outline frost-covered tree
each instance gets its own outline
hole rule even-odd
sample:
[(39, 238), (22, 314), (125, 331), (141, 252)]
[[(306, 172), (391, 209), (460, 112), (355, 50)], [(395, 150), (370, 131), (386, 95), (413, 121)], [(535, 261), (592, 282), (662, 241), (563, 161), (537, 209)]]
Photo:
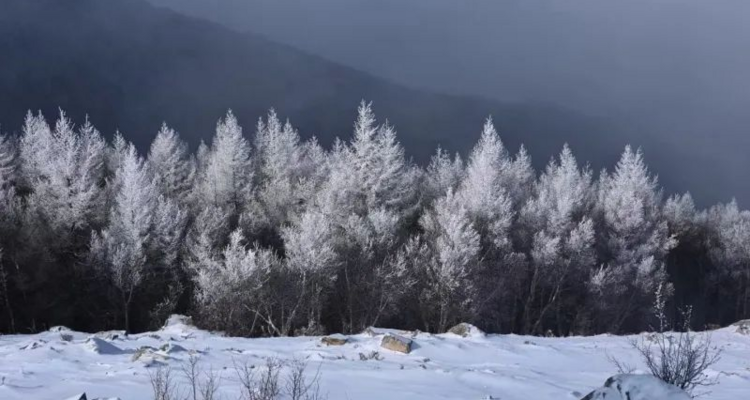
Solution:
[(46, 231), (55, 237), (59, 245), (67, 245), (71, 239), (70, 234), (76, 230), (85, 228), (92, 224), (101, 223), (103, 218), (102, 188), (104, 172), (105, 142), (99, 133), (87, 120), (77, 133), (71, 122), (62, 111), (53, 131), (48, 127), (42, 116), (28, 116), (21, 141), (20, 152), (24, 167), (23, 172), (24, 183), (31, 192), (28, 198), (28, 211), (37, 215), (32, 217), (36, 221), (44, 224), (36, 229)]
[(15, 183), (17, 179), (17, 157), (14, 143), (5, 135), (0, 134), (0, 268), (0, 300), (3, 304), (4, 314), (7, 318), (0, 318), (0, 331), (16, 333), (16, 321), (14, 311), (14, 299), (11, 292), (13, 288), (14, 272), (13, 268), (8, 268), (5, 257), (8, 252), (2, 250), (5, 248), (18, 249), (17, 241), (18, 237), (19, 219), (22, 211), (16, 193)]
[(425, 172), (422, 193), (425, 201), (430, 202), (446, 194), (449, 190), (456, 191), (463, 178), (464, 170), (462, 158), (457, 154), (452, 160), (445, 150), (438, 148), (437, 152), (432, 158)]
[(511, 234), (512, 225), (516, 217), (513, 200), (508, 192), (513, 188), (514, 176), (521, 175), (515, 173), (514, 161), (508, 155), (491, 120), (487, 119), (480, 138), (469, 157), (464, 178), (456, 193), (481, 238), (481, 263), (471, 278), (476, 282), (473, 302), (477, 310), (485, 319), (490, 320), (493, 327), (505, 326), (515, 319), (506, 307), (513, 307), (520, 293), (515, 290), (519, 287), (519, 270), (524, 264), (523, 255), (514, 251)]
[(362, 329), (383, 317), (392, 304), (386, 283), (394, 278), (392, 256), (399, 245), (406, 237), (404, 227), (416, 218), (419, 205), (419, 187), (420, 171), (405, 158), (404, 151), (396, 139), (394, 129), (387, 124), (378, 126), (370, 104), (361, 103), (355, 125), (354, 136), (350, 144), (337, 143), (330, 155), (328, 165), (329, 175), (315, 199), (314, 207), (331, 220), (341, 234), (340, 247), (336, 250), (341, 261), (337, 281), (341, 307), (337, 312), (340, 316), (343, 329), (348, 331)]
[[(439, 149), (424, 170), (409, 161), (391, 125), (378, 123), (370, 105), (361, 103), (351, 140), (335, 142), (332, 149), (324, 149), (313, 139), (305, 141), (291, 124), (282, 122), (273, 110), (258, 123), (252, 150), (232, 112), (219, 120), (211, 146), (201, 143), (193, 156), (174, 130), (164, 125), (154, 139), (145, 162), (121, 134), (116, 132), (109, 146), (88, 120), (77, 126), (63, 114), (50, 126), (41, 114), (28, 114), (18, 137), (0, 136), (0, 295), (0, 330), (22, 330), (67, 323), (83, 330), (123, 327), (142, 330), (149, 315), (153, 324), (169, 313), (192, 311), (199, 325), (245, 335), (316, 334), (334, 330), (352, 333), (373, 324), (440, 331), (457, 321), (471, 321), (490, 331), (540, 334), (551, 331), (561, 334), (634, 331), (648, 323), (649, 304), (657, 286), (670, 295), (667, 310), (693, 304), (695, 322), (724, 323), (750, 316), (750, 214), (734, 202), (701, 211), (688, 193), (663, 199), (657, 180), (648, 172), (640, 153), (627, 148), (613, 172), (594, 180), (588, 168), (579, 165), (567, 145), (538, 177), (523, 146), (514, 156), (506, 150), (491, 120), (487, 120), (477, 144), (464, 160)], [(191, 294), (193, 302), (188, 309), (182, 294)], [(87, 315), (79, 313), (83, 302), (90, 306)]]
[(345, 216), (351, 214), (364, 215), (370, 210), (385, 207), (400, 213), (413, 213), (418, 200), (417, 184), (420, 172), (406, 158), (403, 149), (397, 140), (395, 130), (388, 124), (378, 126), (370, 104), (361, 103), (352, 141), (348, 146), (341, 145), (335, 149), (330, 161), (330, 176), (324, 196), (330, 210), (338, 209), (338, 214)]
[(323, 173), (325, 158), (324, 152), (314, 139), (306, 143), (302, 143), (297, 132), (288, 121), (282, 125), (275, 112), (271, 109), (266, 121), (259, 120), (255, 140), (255, 177), (257, 184), (255, 208), (245, 217), (252, 225), (250, 231), (264, 232), (268, 235), (278, 234), (276, 230), (296, 219), (304, 210), (305, 205), (312, 199), (325, 177)]
[[(591, 213), (596, 195), (593, 189), (591, 173), (587, 168), (580, 169), (571, 151), (566, 144), (558, 160), (551, 160), (534, 189), (534, 194), (523, 208), (521, 222), (530, 238), (530, 248), (528, 286), (528, 295), (525, 301), (524, 314), (524, 331), (531, 333), (540, 333), (545, 319), (553, 312), (558, 311), (561, 303), (565, 301), (566, 292), (581, 293), (584, 288), (580, 285), (592, 271), (595, 263), (595, 233)], [(564, 328), (558, 325), (558, 331)]]
[(698, 228), (696, 219), (698, 213), (693, 199), (690, 193), (686, 193), (682, 195), (676, 195), (670, 196), (664, 204), (663, 213), (664, 217), (668, 224), (670, 233), (681, 243), (692, 239), (697, 233)]
[(0, 134), (0, 187), (5, 189), (15, 184), (17, 177), (17, 172), (18, 168), (17, 163), (17, 154), (15, 145), (11, 138), (4, 134)]
[(53, 127), (49, 126), (43, 116), (28, 114), (18, 142), (19, 171), (16, 190), (11, 186), (6, 194), (12, 194), (7, 204), (12, 222), (8, 225), (12, 230), (11, 242), (3, 242), (7, 255), (16, 267), (14, 272), (18, 289), (22, 294), (43, 293), (45, 295), (28, 297), (26, 304), (31, 312), (38, 314), (37, 318), (43, 319), (47, 316), (61, 315), (65, 318), (75, 313), (76, 302), (80, 300), (83, 290), (70, 290), (66, 283), (82, 281), (76, 267), (85, 251), (92, 229), (99, 229), (107, 219), (104, 187), (105, 167), (104, 162), (106, 145), (101, 135), (87, 120), (77, 129), (64, 113), (60, 111), (60, 115)]
[(230, 213), (240, 213), (249, 200), (252, 193), (252, 173), (249, 144), (243, 136), (243, 131), (233, 113), (229, 111), (225, 117), (218, 122), (215, 135), (210, 150), (202, 158), (199, 163), (201, 168), (198, 175), (197, 190), (197, 201), (200, 207), (208, 205), (219, 207)]
[(731, 292), (735, 298), (734, 305), (726, 304), (725, 308), (733, 307), (734, 311), (733, 319), (742, 319), (750, 316), (750, 211), (740, 209), (735, 200), (729, 203), (716, 205), (703, 214), (702, 218), (708, 226), (708, 242), (709, 254), (717, 267), (716, 276), (718, 283), (723, 285), (719, 295), (726, 300)]
[(101, 233), (92, 235), (90, 247), (92, 262), (101, 269), (102, 273), (118, 291), (126, 331), (130, 329), (130, 307), (135, 292), (149, 274), (153, 266), (149, 262), (148, 251), (154, 239), (154, 217), (157, 204), (157, 189), (148, 170), (145, 161), (138, 155), (134, 146), (130, 144), (115, 174), (115, 195), (110, 213), (109, 224)]
[(295, 224), (284, 228), (282, 233), (284, 244), (289, 283), (293, 283), (290, 311), (286, 312), (288, 321), (284, 323), (290, 327), (295, 318), (302, 317), (305, 331), (311, 333), (318, 331), (322, 328), (322, 315), (324, 302), (330, 293), (336, 278), (336, 269), (338, 265), (338, 255), (335, 250), (339, 247), (336, 228), (326, 216), (317, 211), (309, 211), (304, 213)]
[(157, 135), (151, 144), (147, 160), (156, 178), (156, 184), (160, 194), (184, 204), (187, 196), (193, 185), (195, 170), (194, 162), (189, 154), (187, 144), (182, 141), (174, 130), (163, 124)]
[(21, 181), (25, 187), (30, 187), (44, 172), (44, 165), (48, 162), (47, 158), (52, 152), (53, 134), (49, 125), (40, 113), (35, 115), (28, 111), (25, 119), (19, 144), (20, 172)]
[(18, 178), (18, 158), (15, 143), (6, 135), (0, 134), (0, 239), (8, 236), (15, 225), (17, 220), (19, 211), (16, 193), (16, 185)]
[(669, 234), (667, 224), (662, 214), (662, 194), (655, 177), (651, 176), (644, 163), (641, 151), (634, 151), (627, 146), (612, 175), (603, 174), (600, 179), (598, 203), (601, 234), (601, 267), (591, 276), (590, 285), (595, 301), (601, 308), (600, 321), (607, 321), (607, 328), (616, 331), (628, 318), (651, 302), (650, 298), (658, 285), (666, 281), (666, 273), (663, 261), (667, 253), (676, 243)]
[(462, 201), (449, 189), (445, 196), (436, 201), (433, 208), (423, 215), (420, 224), (424, 230), (423, 239), (428, 251), (427, 259), (417, 260), (415, 264), (422, 268), (421, 276), (423, 280), (424, 289), (420, 295), (423, 310), (432, 308), (437, 311), (434, 322), (428, 326), (440, 332), (445, 331), (451, 323), (456, 323), (471, 317), (470, 307), (473, 299), (473, 283), (470, 275), (476, 271), (480, 256), (480, 235), (474, 228), (467, 212), (463, 207)]
[(488, 119), (485, 124), (479, 141), (471, 153), (466, 170), (465, 178), (461, 183), (457, 194), (462, 200), (464, 206), (483, 237), (485, 252), (496, 250), (504, 251), (510, 247), (509, 230), (513, 221), (514, 214), (511, 200), (507, 190), (506, 172), (512, 162), (507, 153), (494, 127), (492, 120)]
[(195, 285), (195, 295), (203, 317), (212, 327), (225, 329), (232, 333), (253, 333), (255, 323), (247, 327), (248, 321), (262, 323), (258, 318), (262, 316), (259, 310), (258, 293), (264, 285), (265, 277), (278, 261), (270, 251), (247, 248), (244, 238), (240, 230), (235, 230), (230, 236), (228, 245), (218, 254), (209, 254), (194, 265), (195, 269), (194, 281)]

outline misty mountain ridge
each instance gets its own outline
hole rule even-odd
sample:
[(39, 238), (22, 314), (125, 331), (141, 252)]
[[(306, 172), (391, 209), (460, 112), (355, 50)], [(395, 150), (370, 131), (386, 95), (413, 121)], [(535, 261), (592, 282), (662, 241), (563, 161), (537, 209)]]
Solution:
[(594, 119), (548, 104), (513, 104), (473, 97), (435, 94), (401, 86), (254, 35), (235, 32), (219, 25), (183, 15), (136, 0), (105, 1), (101, 0), (35, 0), (22, 2), (5, 0), (0, 18), (0, 54), (4, 54), (0, 72), (0, 120), (4, 132), (18, 132), (27, 110), (40, 110), (50, 119), (62, 108), (74, 121), (81, 123), (86, 115), (107, 136), (118, 130), (143, 151), (164, 121), (177, 130), (192, 146), (212, 136), (217, 119), (231, 108), (250, 135), (256, 120), (273, 106), (281, 116), (289, 118), (305, 138), (315, 135), (325, 145), (330, 145), (336, 137), (349, 138), (360, 100), (372, 101), (379, 120), (393, 123), (408, 154), (419, 162), (426, 162), (438, 147), (464, 153), (477, 141), (484, 119), (492, 115), (511, 151), (525, 143), (538, 167), (543, 165), (567, 143), (597, 168), (614, 162), (624, 146), (605, 121)]
[[(746, 150), (750, 145), (750, 115), (745, 111), (750, 100), (750, 52), (750, 33), (746, 19), (750, 12), (750, 2), (739, 0), (706, 1), (700, 0), (633, 0), (624, 2), (536, 0), (477, 0), (469, 2), (450, 0), (150, 0), (188, 14), (218, 22), (234, 29), (262, 34), (271, 39), (406, 86), (444, 93), (482, 96), (503, 101), (524, 103), (549, 102), (579, 113), (607, 118), (609, 127), (593, 134), (615, 136), (620, 140), (643, 148), (653, 170), (658, 171), (666, 187), (672, 191), (691, 191), (704, 206), (736, 195), (746, 207), (750, 192), (744, 176), (750, 165)], [(596, 162), (609, 147), (591, 148), (592, 153), (573, 146), (580, 158)]]

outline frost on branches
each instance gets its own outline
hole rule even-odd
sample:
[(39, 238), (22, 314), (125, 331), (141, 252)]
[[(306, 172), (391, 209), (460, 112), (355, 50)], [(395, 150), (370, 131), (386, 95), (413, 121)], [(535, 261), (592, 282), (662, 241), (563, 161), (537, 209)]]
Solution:
[(664, 287), (666, 315), (683, 306), (693, 306), (695, 325), (724, 324), (750, 316), (750, 214), (733, 202), (699, 210), (688, 193), (665, 198), (641, 151), (627, 147), (613, 170), (596, 175), (577, 160), (568, 145), (538, 173), (523, 146), (514, 153), (506, 149), (491, 118), (484, 123), (473, 150), (463, 158), (439, 149), (426, 167), (413, 164), (398, 141), (395, 127), (377, 120), (371, 104), (361, 103), (351, 136), (325, 149), (313, 138), (308, 140), (272, 110), (257, 122), (254, 134), (248, 135), (231, 111), (218, 121), (213, 137), (191, 150), (175, 130), (163, 124), (149, 148), (141, 154), (119, 131), (108, 143), (87, 119), (78, 125), (61, 111), (55, 122), (30, 112), (18, 135), (0, 135), (0, 332), (36, 330), (53, 325), (68, 325), (85, 331), (119, 328), (136, 331), (159, 325), (170, 312), (190, 313), (201, 326), (241, 335), (283, 335), (359, 331), (374, 324), (441, 332), (457, 322), (470, 322), (487, 331), (558, 335), (637, 331), (646, 328), (656, 287)]

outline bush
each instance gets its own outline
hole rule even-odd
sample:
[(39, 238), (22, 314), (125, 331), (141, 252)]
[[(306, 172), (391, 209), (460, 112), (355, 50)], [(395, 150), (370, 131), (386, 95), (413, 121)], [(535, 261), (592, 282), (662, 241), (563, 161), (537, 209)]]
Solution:
[[(234, 369), (240, 384), (240, 396), (237, 400), (325, 400), (327, 396), (321, 395), (319, 382), (320, 378), (319, 370), (310, 378), (306, 372), (307, 362), (300, 360), (292, 360), (286, 363), (270, 357), (264, 366), (259, 368), (246, 362), (242, 363), (235, 362)], [(157, 368), (149, 374), (154, 400), (214, 400), (219, 398), (227, 399), (220, 394), (222, 382), (217, 374), (211, 370), (204, 371), (199, 364), (199, 358), (195, 355), (191, 355), (189, 359), (181, 366), (180, 371), (188, 387), (183, 387), (178, 384), (171, 368), (166, 365)], [(287, 367), (289, 371), (282, 382), (282, 372)]]
[[(691, 315), (690, 307), (682, 313), (683, 323), (681, 332), (667, 332), (669, 326), (664, 312), (665, 302), (661, 285), (656, 292), (655, 312), (659, 322), (659, 329), (655, 333), (639, 339), (634, 339), (631, 343), (640, 354), (649, 371), (658, 378), (683, 390), (692, 395), (694, 389), (700, 386), (710, 386), (718, 383), (716, 379), (708, 376), (706, 372), (710, 367), (719, 361), (721, 351), (712, 345), (710, 334), (698, 335), (691, 331), (690, 327)], [(613, 359), (609, 358), (617, 367), (620, 373), (632, 372), (632, 368)]]

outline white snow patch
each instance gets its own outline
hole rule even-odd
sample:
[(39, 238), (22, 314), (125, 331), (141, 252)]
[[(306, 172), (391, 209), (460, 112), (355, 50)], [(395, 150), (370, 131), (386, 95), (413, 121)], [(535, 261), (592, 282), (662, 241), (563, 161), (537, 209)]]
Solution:
[(116, 355), (123, 354), (123, 350), (116, 346), (110, 343), (103, 339), (96, 337), (90, 337), (85, 343), (86, 348), (92, 351), (97, 354), (104, 355)]
[[(251, 339), (226, 337), (195, 328), (182, 319), (171, 319), (171, 323), (159, 331), (128, 335), (113, 343), (81, 332), (65, 332), (73, 336), (71, 343), (60, 340), (60, 332), (44, 332), (33, 335), (0, 335), (0, 400), (65, 399), (85, 391), (89, 399), (116, 397), (124, 399), (150, 399), (149, 373), (154, 365), (171, 365), (176, 372), (193, 354), (199, 354), (201, 367), (213, 370), (222, 380), (222, 398), (233, 399), (239, 394), (239, 385), (233, 365), (240, 362), (262, 367), (270, 356), (285, 361), (300, 359), (308, 361), (311, 374), (320, 373), (322, 390), (331, 400), (344, 399), (372, 400), (379, 399), (439, 400), (443, 399), (478, 400), (579, 399), (599, 387), (617, 371), (608, 360), (608, 355), (642, 369), (639, 354), (628, 343), (633, 338), (603, 335), (590, 337), (550, 338), (489, 334), (482, 338), (465, 338), (450, 334), (426, 334), (374, 328), (372, 336), (364, 333), (348, 336), (346, 346), (324, 346), (318, 337), (268, 338)], [(750, 391), (750, 337), (736, 333), (736, 326), (711, 332), (713, 344), (722, 348), (721, 360), (708, 372), (719, 379), (719, 385), (709, 388), (711, 400), (743, 400)], [(386, 333), (399, 334), (413, 340), (413, 349), (408, 355), (381, 350), (380, 343)], [(133, 361), (135, 353), (146, 346), (152, 347), (141, 359)], [(34, 350), (20, 350), (23, 346)]]
[(642, 375), (625, 374), (615, 376), (608, 380), (604, 387), (595, 391), (588, 399), (592, 400), (691, 400), (690, 396), (678, 388), (668, 384), (651, 375)]

